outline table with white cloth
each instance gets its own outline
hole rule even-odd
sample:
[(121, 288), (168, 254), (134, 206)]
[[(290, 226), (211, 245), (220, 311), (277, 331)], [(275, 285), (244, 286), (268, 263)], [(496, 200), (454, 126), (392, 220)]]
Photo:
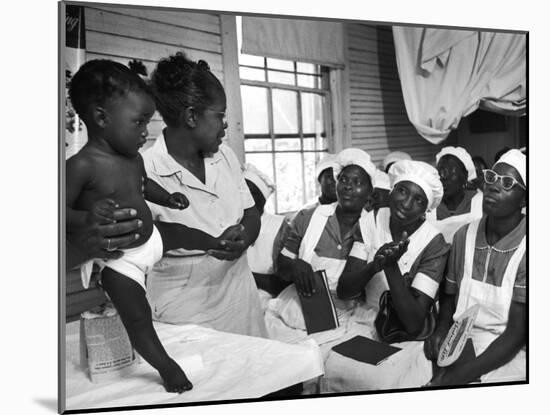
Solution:
[(160, 375), (156, 370), (142, 359), (133, 372), (123, 378), (102, 383), (92, 383), (87, 372), (80, 364), (80, 346), (79, 321), (66, 324), (66, 410), (145, 405), (151, 405), (223, 400), (260, 398), (266, 395), (323, 375), (323, 364), (318, 346), (312, 339), (298, 344), (288, 344), (272, 340), (223, 332), (195, 325), (173, 325), (154, 322), (155, 328), (161, 341), (168, 353), (183, 369), (193, 384), (192, 390), (179, 394), (165, 392)]

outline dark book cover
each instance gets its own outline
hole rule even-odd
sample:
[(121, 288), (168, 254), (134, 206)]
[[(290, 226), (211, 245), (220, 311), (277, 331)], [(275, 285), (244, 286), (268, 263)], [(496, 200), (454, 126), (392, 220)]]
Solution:
[(333, 329), (339, 327), (339, 323), (336, 311), (329, 289), (326, 275), (324, 270), (314, 272), (314, 287), (315, 293), (309, 297), (300, 296), (300, 301), (308, 335), (311, 334)]
[(363, 336), (356, 336), (351, 339), (333, 347), (332, 350), (342, 355), (358, 361), (373, 365), (377, 365), (388, 358), (388, 357), (401, 350), (400, 348), (376, 341)]

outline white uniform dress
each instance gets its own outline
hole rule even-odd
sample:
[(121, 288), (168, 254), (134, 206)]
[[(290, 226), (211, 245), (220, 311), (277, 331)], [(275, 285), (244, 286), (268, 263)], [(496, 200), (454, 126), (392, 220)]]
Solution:
[[(233, 261), (223, 261), (207, 255), (201, 251), (188, 251), (180, 249), (168, 252), (155, 266), (147, 279), (147, 293), (155, 321), (176, 324), (197, 324), (223, 331), (265, 337), (266, 331), (256, 286), (245, 255)], [(229, 147), (222, 143), (218, 152), (204, 159), (206, 183), (202, 182), (178, 163), (168, 154), (163, 134), (161, 134), (153, 146), (143, 154), (147, 175), (170, 192), (181, 192), (190, 200), (190, 206), (184, 210), (175, 210), (150, 204), (154, 220), (180, 223), (218, 237), (227, 227), (240, 223), (245, 209), (254, 206), (254, 201), (245, 182), (238, 159)]]

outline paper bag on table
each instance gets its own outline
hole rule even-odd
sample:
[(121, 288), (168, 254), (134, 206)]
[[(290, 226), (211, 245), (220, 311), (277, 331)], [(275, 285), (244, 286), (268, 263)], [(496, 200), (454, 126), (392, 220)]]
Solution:
[(82, 313), (80, 320), (80, 348), (81, 366), (89, 371), (90, 380), (95, 383), (117, 379), (132, 372), (139, 361), (139, 357), (133, 349), (126, 331), (116, 310), (108, 306), (96, 312), (88, 311)]

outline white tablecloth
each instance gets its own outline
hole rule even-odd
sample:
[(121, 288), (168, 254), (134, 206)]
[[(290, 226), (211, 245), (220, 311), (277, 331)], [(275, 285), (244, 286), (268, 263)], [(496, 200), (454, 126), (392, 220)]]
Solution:
[(252, 398), (258, 398), (301, 382), (323, 375), (323, 364), (318, 345), (312, 340), (298, 344), (288, 344), (271, 340), (222, 332), (194, 325), (177, 326), (154, 322), (155, 327), (160, 338), (169, 355), (178, 362), (194, 386), (192, 390), (179, 394), (165, 392), (159, 373), (142, 359), (133, 373), (120, 380), (97, 384), (92, 382), (80, 365), (79, 348), (79, 321), (67, 324), (66, 341), (66, 409), (70, 410), (109, 407), (178, 403)]

